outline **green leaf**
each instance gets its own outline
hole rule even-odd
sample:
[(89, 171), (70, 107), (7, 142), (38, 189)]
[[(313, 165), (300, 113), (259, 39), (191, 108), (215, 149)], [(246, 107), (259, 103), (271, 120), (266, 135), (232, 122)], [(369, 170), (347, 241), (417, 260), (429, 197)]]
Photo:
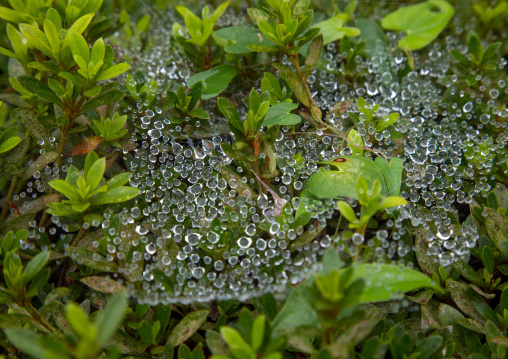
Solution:
[(130, 69), (130, 65), (126, 63), (120, 63), (108, 68), (101, 72), (95, 77), (95, 81), (100, 81), (109, 79), (117, 76), (129, 70)]
[(348, 147), (350, 147), (352, 151), (352, 155), (356, 156), (359, 155), (363, 155), (363, 144), (364, 146), (363, 141), (361, 137), (355, 129), (351, 129), (348, 134), (347, 141), (348, 139)]
[(31, 331), (26, 329), (14, 328), (4, 330), (8, 339), (13, 343), (15, 347), (34, 358), (41, 359), (45, 359), (44, 350), (39, 344), (39, 336)]
[(266, 114), (262, 124), (263, 126), (284, 125), (293, 125), (297, 124), (301, 122), (300, 116), (294, 114), (288, 113), (298, 107), (298, 105), (293, 103), (282, 102), (270, 107)]
[(258, 351), (260, 348), (263, 342), (265, 331), (265, 327), (266, 319), (264, 315), (261, 315), (254, 321), (252, 329), (252, 340), (251, 338), (252, 347), (254, 351)]
[(31, 281), (42, 269), (46, 264), (48, 260), (50, 255), (49, 251), (45, 251), (38, 254), (32, 258), (25, 268), (23, 272), (23, 278), (25, 285)]
[(20, 84), (27, 90), (32, 93), (35, 94), (40, 91), (45, 91), (54, 94), (50, 88), (42, 82), (36, 78), (24, 75), (23, 75), (16, 78), (19, 83)]
[(57, 179), (59, 180), (54, 180), (50, 182), (49, 183), (50, 186), (59, 192), (63, 193), (64, 195), (70, 199), (75, 201), (79, 201), (80, 200), (80, 196), (76, 188), (75, 188), (70, 184), (66, 182), (63, 180)]
[(120, 187), (127, 183), (132, 175), (132, 173), (128, 172), (123, 172), (110, 179), (107, 183), (108, 189), (112, 189)]
[(389, 164), (384, 158), (378, 157), (375, 160), (376, 166), (380, 169), (386, 182), (387, 186), (388, 194), (395, 196), (398, 196), (400, 193), (400, 187), (402, 180), (402, 172), (404, 169), (403, 163), (401, 159), (397, 157), (393, 157)]
[(96, 197), (93, 198), (93, 205), (102, 205), (106, 204), (119, 203), (130, 200), (134, 198), (139, 194), (139, 189), (132, 187), (127, 187), (123, 186), (108, 190), (105, 192), (100, 194)]
[(240, 334), (241, 333), (230, 327), (224, 326), (220, 328), (220, 332), (222, 336), (228, 344), (232, 353), (238, 358), (250, 358), (254, 353), (250, 346), (246, 342)]
[(268, 40), (266, 36), (256, 29), (240, 26), (229, 26), (221, 29), (215, 32), (215, 36), (228, 40), (230, 43), (224, 48), (227, 53), (239, 54), (253, 51), (247, 46), (254, 45), (275, 46), (272, 41)]
[[(104, 257), (95, 253), (88, 249), (79, 247), (70, 247), (65, 250), (69, 255), (76, 263), (81, 264), (94, 269), (104, 272), (118, 272), (118, 267), (115, 263), (107, 261)], [(94, 258), (94, 254), (98, 255)]]
[(380, 210), (383, 210), (387, 208), (401, 206), (409, 204), (406, 200), (401, 197), (397, 196), (390, 196), (383, 199), (380, 204)]
[(243, 124), (236, 109), (232, 103), (228, 100), (224, 98), (220, 98), (217, 100), (217, 104), (221, 112), (227, 119), (230, 126), (238, 131), (243, 134), (244, 129), (243, 128)]
[(80, 56), (85, 62), (87, 66), (90, 61), (90, 53), (88, 45), (84, 37), (79, 33), (72, 30), (69, 34), (70, 43), (71, 51), (73, 56)]
[(492, 322), (499, 326), (501, 325), (495, 312), (490, 306), (489, 304), (482, 302), (478, 303), (475, 303), (476, 308), (477, 310), (484, 319)]
[(25, 21), (26, 21), (26, 19), (25, 15), (19, 12), (12, 9), (6, 7), (0, 6), (0, 18), (1, 18), (7, 21), (15, 23), (21, 23)]
[(229, 65), (222, 65), (206, 71), (198, 73), (189, 78), (187, 82), (187, 86), (192, 88), (198, 81), (203, 81), (204, 86), (204, 90), (201, 96), (202, 99), (209, 99), (215, 97), (225, 90), (231, 80), (236, 76), (238, 72), (233, 66)]
[(473, 283), (481, 287), (483, 287), (484, 283), (480, 276), (477, 274), (475, 270), (464, 261), (459, 259), (460, 260), (455, 261), (453, 265), (458, 272), (465, 278), (472, 283)]
[(105, 53), (105, 49), (104, 42), (102, 38), (99, 38), (94, 44), (92, 48), (91, 55), (91, 60), (96, 64), (104, 60)]
[(464, 284), (448, 279), (447, 283), (449, 287), (449, 292), (452, 299), (460, 310), (468, 316), (468, 317), (480, 322), (483, 322), (483, 318), (479, 314), (476, 309), (476, 303), (484, 302), (485, 300), (480, 295), (475, 292), (468, 286)]
[(85, 180), (88, 187), (89, 185), (92, 192), (96, 189), (103, 177), (106, 165), (106, 160), (105, 158), (101, 158), (93, 163), (93, 164), (90, 168), (85, 175)]
[(361, 32), (360, 33), (360, 29), (352, 27), (347, 27), (343, 26), (348, 16), (344, 14), (339, 14), (320, 22), (315, 24), (312, 28), (319, 28), (325, 44), (336, 41), (341, 39), (345, 36), (352, 37), (359, 36)]
[(49, 57), (53, 57), (51, 46), (45, 34), (39, 29), (36, 26), (23, 23), (19, 25), (19, 29), (30, 45), (36, 48), (42, 52)]
[(72, 215), (77, 213), (73, 210), (71, 205), (60, 202), (53, 202), (55, 203), (50, 203), (47, 205), (49, 209), (48, 208), (48, 213), (61, 217)]
[(506, 256), (508, 255), (508, 247), (506, 242), (508, 238), (508, 218), (495, 210), (484, 206), (483, 210), (487, 215), (485, 218), (485, 226), (488, 235), (491, 240), (498, 250)]
[(446, 0), (430, 0), (425, 2), (400, 8), (394, 12), (387, 15), (381, 22), (382, 27), (389, 30), (402, 30), (408, 35), (399, 41), (399, 47), (407, 47), (412, 50), (417, 50), (426, 46), (430, 43), (443, 31), (455, 12), (453, 7)]
[(194, 109), (187, 113), (190, 115), (190, 116), (201, 119), (210, 119), (210, 116), (208, 112), (202, 109)]
[(494, 272), (495, 266), (493, 254), (492, 250), (489, 246), (485, 246), (483, 249), (482, 254), (482, 260), (484, 264), (485, 268), (488, 272), (488, 273), (493, 274)]
[(0, 153), (3, 153), (9, 151), (21, 142), (21, 138), (16, 136), (14, 136), (2, 141), (0, 144)]
[(467, 57), (457, 50), (453, 49), (451, 51), (450, 49), (450, 54), (458, 61), (462, 64), (468, 67), (471, 65), (470, 61)]
[(90, 335), (90, 323), (87, 317), (81, 308), (77, 304), (73, 303), (69, 303), (66, 307), (66, 318), (72, 329), (77, 334), (81, 337), (86, 338)]
[(121, 292), (113, 295), (109, 298), (103, 311), (99, 315), (97, 319), (98, 331), (98, 343), (99, 347), (103, 347), (109, 340), (112, 335), (118, 330), (118, 326), (120, 325), (126, 309), (127, 309), (127, 299), (125, 293)]
[(319, 35), (312, 40), (306, 54), (305, 61), (305, 72), (309, 73), (316, 68), (322, 52), (324, 44), (323, 36)]
[(257, 52), (277, 52), (280, 50), (279, 47), (271, 45), (267, 45), (249, 44), (251, 45), (247, 45), (247, 47), (250, 51)]
[(496, 42), (488, 46), (483, 55), (482, 62), (483, 63), (485, 63), (494, 58), (494, 57), (498, 52), (502, 44), (501, 42)]
[(339, 170), (321, 171), (313, 174), (307, 181), (305, 190), (311, 198), (331, 198), (346, 197), (358, 199), (356, 188), (358, 176), (364, 177), (369, 187), (372, 188), (375, 181), (378, 180), (381, 184), (381, 195), (387, 195), (387, 189), (385, 181), (381, 171), (372, 160), (365, 157), (357, 156), (352, 157), (344, 156), (337, 159), (319, 162), (321, 164), (339, 168)]
[(61, 99), (52, 91), (42, 90), (43, 89), (36, 91), (35, 95), (39, 98), (47, 102), (53, 103), (62, 108), (64, 107), (64, 105)]
[(298, 100), (306, 107), (310, 107), (311, 105), (310, 100), (306, 91), (306, 88), (301, 79), (292, 71), (282, 72), (281, 75), (282, 79), (286, 82), (294, 93)]
[(421, 288), (433, 288), (439, 291), (442, 291), (438, 285), (430, 278), (417, 270), (402, 266), (386, 264), (361, 264), (355, 266), (350, 281), (353, 282), (359, 279), (364, 279), (365, 283), (365, 287), (361, 297), (361, 303), (382, 302), (390, 300), (404, 293)]
[(168, 343), (176, 347), (187, 340), (189, 338), (197, 331), (206, 320), (208, 316), (209, 310), (198, 310), (188, 314), (182, 319), (178, 322), (167, 339), (167, 343)]
[(68, 31), (72, 32), (76, 32), (78, 34), (82, 34), (84, 31), (88, 26), (92, 19), (94, 15), (92, 14), (88, 14), (81, 17), (75, 21), (69, 29)]
[(355, 213), (351, 206), (345, 202), (341, 201), (337, 203), (337, 207), (342, 215), (350, 222), (356, 222), (357, 218)]
[(468, 50), (471, 56), (473, 62), (478, 64), (481, 63), (483, 56), (484, 51), (484, 47), (481, 44), (481, 43), (480, 39), (478, 35), (475, 31), (471, 30), (468, 35), (467, 41), (468, 49)]
[(111, 91), (103, 93), (85, 103), (81, 109), (81, 113), (84, 113), (90, 110), (94, 110), (98, 107), (111, 104), (120, 100), (124, 97), (123, 91), (118, 90), (116, 91)]

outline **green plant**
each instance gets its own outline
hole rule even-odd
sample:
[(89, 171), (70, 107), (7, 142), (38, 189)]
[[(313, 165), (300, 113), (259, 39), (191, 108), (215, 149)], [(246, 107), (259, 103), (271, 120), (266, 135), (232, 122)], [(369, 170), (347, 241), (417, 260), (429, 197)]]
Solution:
[(373, 188), (369, 189), (367, 182), (364, 177), (359, 176), (356, 184), (359, 203), (362, 207), (360, 216), (358, 219), (355, 212), (349, 204), (343, 201), (337, 202), (337, 206), (341, 214), (350, 222), (349, 227), (356, 230), (359, 233), (363, 235), (370, 219), (378, 213), (388, 208), (409, 204), (406, 200), (398, 196), (388, 196), (388, 197), (381, 195), (381, 183), (376, 179), (373, 184)]
[[(107, 118), (101, 117), (100, 121), (96, 120), (92, 120), (95, 135), (100, 137), (107, 142), (111, 142), (121, 138), (129, 131), (123, 128), (127, 120), (127, 115), (120, 116), (116, 111), (112, 118)], [(112, 144), (118, 147), (122, 147), (116, 142)]]
[(106, 183), (103, 177), (105, 172), (106, 164), (105, 158), (99, 158), (94, 151), (90, 151), (86, 158), (83, 174), (74, 166), (70, 166), (67, 176), (65, 180), (55, 180), (50, 182), (50, 186), (67, 197), (69, 199), (58, 202), (48, 204), (49, 209), (49, 213), (60, 216), (64, 216), (79, 213), (87, 213), (92, 206), (96, 206), (127, 201), (138, 195), (138, 189), (124, 185), (128, 182), (131, 175), (130, 173), (121, 173), (111, 179)]
[(240, 314), (241, 318), (239, 330), (226, 326), (220, 327), (220, 333), (222, 337), (227, 344), (232, 355), (214, 355), (213, 358), (218, 359), (235, 358), (239, 359), (248, 358), (278, 359), (282, 358), (280, 351), (283, 346), (286, 339), (283, 337), (272, 337), (270, 325), (265, 316), (261, 315), (254, 320), (249, 311), (244, 311)]
[(116, 332), (118, 327), (121, 323), (127, 306), (127, 301), (125, 293), (119, 293), (110, 297), (104, 309), (95, 318), (94, 322), (91, 321), (81, 307), (73, 303), (69, 303), (65, 309), (65, 319), (72, 330), (73, 335), (66, 336), (65, 340), (62, 342), (48, 336), (44, 336), (38, 335), (28, 329), (12, 328), (5, 331), (8, 338), (18, 349), (34, 358), (48, 359), (51, 358), (74, 358), (78, 359), (93, 358), (97, 358), (107, 345), (112, 335)]

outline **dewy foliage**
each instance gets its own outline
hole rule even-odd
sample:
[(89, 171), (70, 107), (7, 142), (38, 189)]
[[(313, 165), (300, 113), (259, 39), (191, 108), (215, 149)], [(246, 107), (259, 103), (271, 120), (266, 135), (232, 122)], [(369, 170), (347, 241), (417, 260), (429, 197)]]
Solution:
[(143, 358), (174, 359), (392, 358), (397, 359), (506, 358), (508, 354), (508, 80), (506, 70), (508, 50), (508, 1), (431, 0), (405, 3), (313, 0), (188, 1), (158, 0), (6, 0), (0, 8), (0, 358), (83, 359)]

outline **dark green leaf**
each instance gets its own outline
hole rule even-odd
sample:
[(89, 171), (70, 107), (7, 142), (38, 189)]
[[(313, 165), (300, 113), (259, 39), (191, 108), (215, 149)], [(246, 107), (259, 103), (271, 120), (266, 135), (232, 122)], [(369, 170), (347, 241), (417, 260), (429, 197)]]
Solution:
[(198, 310), (188, 314), (181, 320), (178, 323), (172, 331), (168, 338), (167, 343), (173, 345), (175, 348), (192, 336), (201, 326), (205, 322), (209, 312), (208, 310)]
[(320, 35), (315, 37), (308, 48), (307, 53), (305, 59), (305, 71), (310, 72), (316, 68), (318, 62), (322, 52), (324, 46), (323, 37), (324, 36)]
[(202, 99), (209, 99), (215, 97), (225, 90), (229, 83), (237, 74), (237, 70), (233, 66), (227, 65), (222, 65), (211, 69), (207, 71), (201, 72), (190, 77), (187, 82), (187, 86), (192, 88), (197, 82), (203, 81), (204, 86), (204, 90), (201, 96)]
[(98, 343), (99, 347), (104, 346), (115, 332), (120, 324), (124, 315), (125, 311), (127, 307), (127, 299), (125, 293), (121, 292), (113, 295), (109, 298), (103, 311), (99, 315), (97, 319), (98, 331)]
[(107, 105), (111, 104), (120, 100), (124, 97), (124, 93), (121, 91), (108, 91), (110, 92), (103, 93), (85, 103), (80, 110), (81, 113), (84, 113), (90, 110), (93, 110), (100, 106)]

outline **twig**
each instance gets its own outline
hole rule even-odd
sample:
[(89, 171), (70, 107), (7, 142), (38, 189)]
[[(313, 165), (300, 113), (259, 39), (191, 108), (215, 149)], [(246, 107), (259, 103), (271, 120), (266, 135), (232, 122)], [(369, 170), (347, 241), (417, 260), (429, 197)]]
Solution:
[(0, 224), (6, 218), (9, 212), (10, 204), (10, 202), (14, 194), (18, 180), (19, 176), (18, 175), (14, 175), (11, 181), (7, 196), (3, 207), (0, 216)]

